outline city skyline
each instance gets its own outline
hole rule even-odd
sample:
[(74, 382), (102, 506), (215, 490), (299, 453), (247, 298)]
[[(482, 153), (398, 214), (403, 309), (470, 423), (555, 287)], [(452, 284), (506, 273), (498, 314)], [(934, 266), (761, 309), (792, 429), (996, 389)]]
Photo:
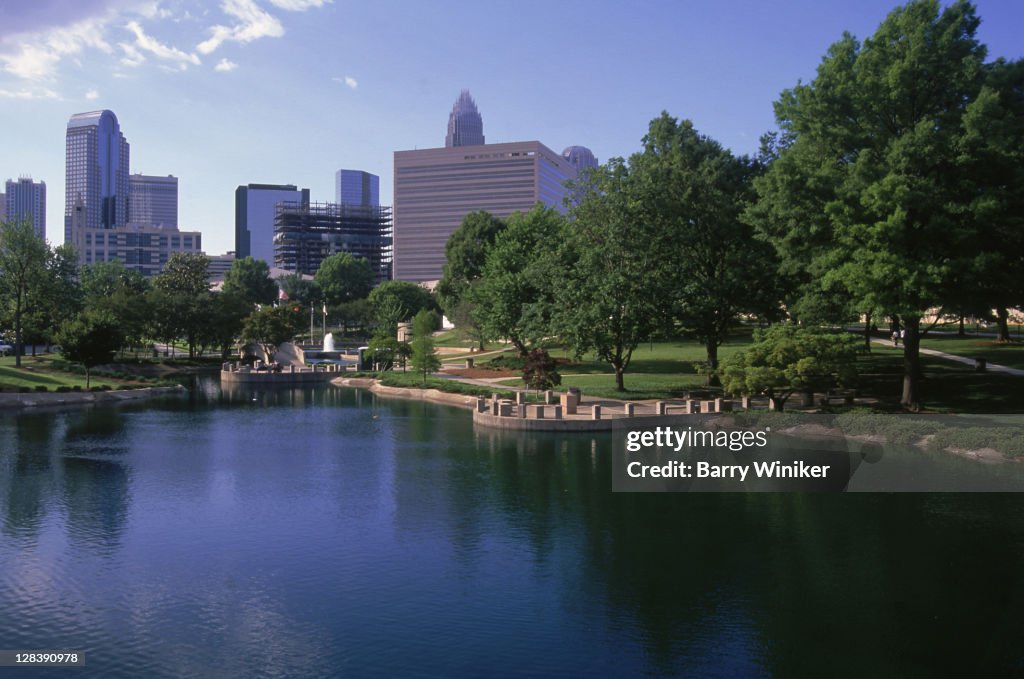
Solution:
[[(132, 145), (132, 172), (180, 177), (179, 227), (202, 232), (206, 251), (214, 255), (234, 248), (234, 188), (255, 183), (308, 185), (314, 200), (331, 200), (337, 168), (356, 167), (380, 177), (380, 203), (393, 204), (392, 156), (395, 150), (441, 148), (451, 102), (467, 88), (487, 119), (487, 142), (504, 143), (536, 139), (553, 149), (585, 145), (602, 161), (637, 151), (649, 121), (665, 109), (738, 153), (755, 153), (760, 135), (775, 128), (772, 105), (782, 90), (811, 79), (826, 49), (847, 30), (862, 39), (873, 32), (896, 3), (872, 0), (854, 5), (801, 1), (774, 8), (750, 1), (709, 8), (655, 2), (629, 7), (613, 3), (516, 4), (481, 7), (468, 3), (357, 6), (323, 0), (233, 0), (214, 5), (183, 1), (135, 3), (128, 0), (92, 0), (70, 7), (51, 0), (6, 11), (0, 31), (0, 98), (6, 150), (0, 171), (6, 178), (27, 175), (48, 183), (48, 240), (63, 243), (65, 127), (72, 114), (99, 109), (113, 110)], [(982, 23), (977, 37), (989, 47), (989, 59), (1022, 57), (1016, 26), (1024, 25), (1024, 5), (982, 0), (976, 3)]]

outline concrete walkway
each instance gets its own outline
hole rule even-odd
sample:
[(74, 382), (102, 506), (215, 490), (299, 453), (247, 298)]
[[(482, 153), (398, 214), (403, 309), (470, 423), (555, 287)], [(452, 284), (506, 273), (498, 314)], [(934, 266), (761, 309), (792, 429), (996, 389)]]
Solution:
[[(927, 355), (968, 365), (973, 367), (975, 364), (975, 359), (947, 353), (931, 349), (922, 348), (918, 349), (922, 355)], [(1024, 370), (1018, 369), (1003, 365), (987, 362), (986, 369), (988, 371), (997, 372), (1017, 376), (1024, 376)], [(872, 338), (873, 343), (893, 348), (892, 341), (878, 338)]]

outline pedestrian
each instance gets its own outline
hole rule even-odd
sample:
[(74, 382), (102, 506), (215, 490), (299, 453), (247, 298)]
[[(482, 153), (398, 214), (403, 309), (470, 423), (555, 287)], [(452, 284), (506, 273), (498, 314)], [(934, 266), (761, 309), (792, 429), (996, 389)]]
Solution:
[(900, 335), (898, 331), (894, 329), (891, 336), (894, 346), (898, 346)]
[(905, 328), (902, 328), (900, 331), (900, 339), (904, 341), (904, 346), (905, 344)]

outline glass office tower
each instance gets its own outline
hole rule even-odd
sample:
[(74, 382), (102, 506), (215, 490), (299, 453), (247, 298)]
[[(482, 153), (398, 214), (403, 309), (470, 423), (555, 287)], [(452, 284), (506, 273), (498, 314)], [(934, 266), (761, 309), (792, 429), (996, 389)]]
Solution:
[(109, 229), (123, 226), (128, 222), (127, 207), (128, 201), (129, 145), (121, 131), (116, 116), (109, 110), (73, 114), (67, 125), (66, 148), (66, 184), (65, 241), (70, 243), (72, 214), (76, 201), (81, 200), (83, 227), (93, 229)]

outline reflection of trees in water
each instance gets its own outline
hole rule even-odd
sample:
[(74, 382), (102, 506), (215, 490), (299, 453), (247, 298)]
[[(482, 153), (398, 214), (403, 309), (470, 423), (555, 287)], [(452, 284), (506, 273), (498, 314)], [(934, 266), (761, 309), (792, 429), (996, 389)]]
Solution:
[(64, 472), (63, 503), (67, 512), (67, 529), (70, 540), (105, 550), (117, 549), (127, 519), (129, 500), (129, 474), (120, 462), (108, 460), (68, 457), (63, 459)]
[(41, 522), (48, 506), (48, 499), (59, 480), (54, 478), (52, 442), (55, 428), (53, 416), (24, 415), (16, 418), (5, 419), (0, 430), (0, 495), (3, 499), (3, 533), (12, 536), (35, 537), (38, 533)]
[[(560, 545), (578, 542), (576, 575), (563, 584), (566, 610), (581, 610), (581, 601), (612, 608), (609, 619), (635, 620), (656, 672), (676, 673), (713, 653), (734, 672), (816, 677), (841, 656), (851, 676), (872, 676), (887, 667), (902, 675), (921, 668), (967, 674), (981, 666), (999, 673), (1024, 661), (1012, 631), (1024, 598), (1018, 577), (1024, 563), (1024, 503), (1018, 495), (859, 495), (794, 493), (664, 494), (612, 493), (610, 475), (611, 439), (530, 435), (477, 429), (475, 454), (457, 446), (450, 454), (490, 456), (490, 475), (480, 478), (492, 489), (474, 503), (493, 502), (516, 533), (528, 535), (537, 563), (558, 557)], [(479, 512), (468, 502), (455, 501), (448, 506), (468, 514)], [(448, 494), (464, 493), (464, 480), (449, 480)], [(940, 646), (957, 652), (935, 654)]]

